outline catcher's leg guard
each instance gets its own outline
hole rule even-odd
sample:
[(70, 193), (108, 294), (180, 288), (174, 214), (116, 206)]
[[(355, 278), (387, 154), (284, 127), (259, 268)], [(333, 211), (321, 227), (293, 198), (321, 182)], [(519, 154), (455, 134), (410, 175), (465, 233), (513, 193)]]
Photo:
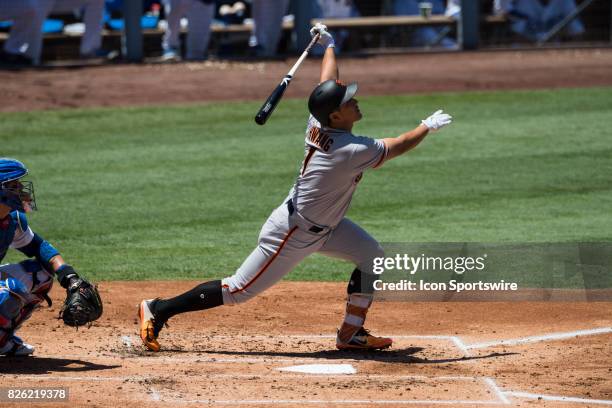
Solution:
[(13, 278), (19, 281), (25, 287), (29, 294), (26, 298), (27, 302), (36, 305), (40, 303), (44, 300), (51, 306), (51, 301), (47, 294), (51, 290), (53, 283), (53, 275), (49, 272), (36, 260), (25, 260), (17, 264), (9, 264), (0, 266), (0, 279)]
[(10, 277), (5, 279), (0, 280), (0, 350), (3, 350), (2, 353), (12, 350), (11, 341), (15, 331), (23, 321), (27, 319), (31, 314), (31, 309), (28, 305), (27, 300), (28, 292), (25, 286), (18, 280)]
[[(30, 318), (36, 307), (45, 299), (50, 306), (51, 302), (48, 294), (53, 284), (53, 276), (43, 268), (41, 264), (34, 260), (26, 260), (16, 264), (9, 264), (0, 266), (0, 300), (0, 348), (6, 348), (8, 343), (14, 344), (7, 354), (18, 355), (31, 355), (34, 349), (13, 335), (26, 320)], [(4, 292), (4, 301), (2, 301), (2, 292)]]

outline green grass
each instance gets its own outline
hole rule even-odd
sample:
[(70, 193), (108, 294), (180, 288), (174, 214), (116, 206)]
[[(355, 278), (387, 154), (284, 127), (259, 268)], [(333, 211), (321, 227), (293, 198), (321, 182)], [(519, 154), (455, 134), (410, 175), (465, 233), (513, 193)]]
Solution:
[[(252, 118), (260, 103), (233, 103), (190, 106), (78, 110), (0, 114), (0, 155), (20, 158), (30, 167), (40, 210), (29, 217), (32, 227), (61, 250), (66, 259), (86, 275), (97, 280), (130, 279), (197, 279), (230, 275), (255, 245), (258, 233), (269, 212), (282, 202), (293, 182), (302, 159), (306, 108), (304, 100), (284, 100), (265, 127), (255, 125)], [(543, 91), (469, 93), (359, 98), (365, 117), (355, 128), (355, 133), (381, 137), (394, 136), (417, 125), (419, 121), (440, 106), (454, 115), (456, 123), (436, 134), (430, 135), (416, 150), (364, 175), (348, 215), (382, 242), (444, 242), (451, 241), (528, 242), (610, 241), (612, 237), (612, 88)], [(351, 266), (316, 255), (303, 262), (288, 278), (299, 280), (346, 280)], [(7, 261), (21, 259), (13, 250)]]

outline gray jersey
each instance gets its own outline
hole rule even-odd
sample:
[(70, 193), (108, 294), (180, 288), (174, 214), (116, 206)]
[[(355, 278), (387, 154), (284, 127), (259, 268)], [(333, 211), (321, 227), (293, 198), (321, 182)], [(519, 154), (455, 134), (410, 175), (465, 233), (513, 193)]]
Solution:
[(295, 183), (289, 194), (288, 199), (292, 199), (294, 205), (300, 215), (313, 223), (324, 226), (334, 227), (342, 220), (350, 205), (351, 199), (364, 170), (381, 166), (388, 152), (382, 140), (361, 136), (357, 136), (347, 131), (321, 127), (319, 123), (314, 117), (310, 116), (306, 132), (305, 145), (305, 157)]
[(304, 258), (315, 252), (353, 262), (361, 272), (372, 273), (372, 258), (384, 256), (384, 252), (376, 240), (364, 230), (344, 216), (349, 207), (352, 196), (364, 170), (381, 165), (387, 154), (385, 144), (380, 140), (354, 135), (349, 132), (326, 128), (322, 129), (317, 121), (311, 116), (307, 128), (305, 157), (296, 181), (286, 201), (273, 211), (261, 230), (257, 246), (233, 275), (222, 280), (224, 304), (241, 303), (262, 292), (277, 282)]

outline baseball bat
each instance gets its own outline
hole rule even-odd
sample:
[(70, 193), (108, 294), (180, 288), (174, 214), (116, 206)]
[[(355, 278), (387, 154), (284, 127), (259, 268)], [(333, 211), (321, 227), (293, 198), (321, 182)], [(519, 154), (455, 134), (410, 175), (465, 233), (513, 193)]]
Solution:
[(320, 37), (320, 33), (317, 33), (303, 52), (297, 61), (279, 84), (273, 91), (261, 107), (255, 117), (255, 122), (260, 125), (264, 125), (278, 104), (298, 68), (305, 59), (312, 48), (316, 43)]

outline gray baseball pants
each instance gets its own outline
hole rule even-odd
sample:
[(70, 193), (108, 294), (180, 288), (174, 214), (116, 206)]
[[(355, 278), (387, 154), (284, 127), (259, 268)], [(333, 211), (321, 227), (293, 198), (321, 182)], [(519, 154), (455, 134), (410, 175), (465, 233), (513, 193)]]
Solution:
[(289, 206), (285, 203), (273, 211), (261, 229), (257, 246), (233, 275), (222, 280), (224, 304), (229, 305), (244, 302), (261, 293), (279, 281), (301, 261), (309, 255), (316, 252), (332, 257), (350, 261), (363, 272), (372, 274), (373, 258), (385, 256), (383, 250), (377, 241), (358, 225), (345, 218), (334, 228), (323, 227), (307, 221), (294, 211), (290, 214)]

